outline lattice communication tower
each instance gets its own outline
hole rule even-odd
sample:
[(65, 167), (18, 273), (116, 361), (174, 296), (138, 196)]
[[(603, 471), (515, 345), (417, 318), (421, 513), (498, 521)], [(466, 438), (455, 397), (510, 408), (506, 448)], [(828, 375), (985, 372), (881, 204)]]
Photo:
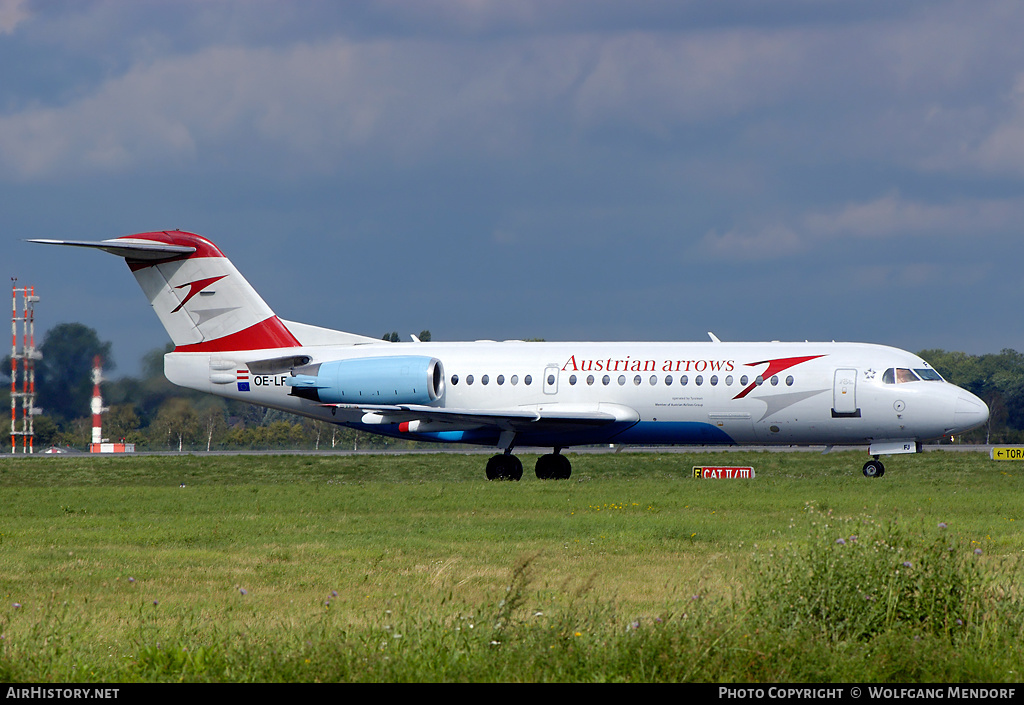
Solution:
[[(33, 417), (38, 411), (35, 406), (35, 361), (42, 358), (35, 346), (34, 327), (34, 306), (39, 300), (32, 287), (17, 287), (17, 279), (12, 277), (12, 330), (11, 379), (11, 453), (17, 453), (18, 438), (21, 437), (22, 453), (33, 453), (34, 434)], [(21, 301), (21, 312), (19, 316), (19, 297)], [(20, 429), (19, 426), (19, 406), (20, 408)], [(19, 336), (22, 342), (19, 347)]]

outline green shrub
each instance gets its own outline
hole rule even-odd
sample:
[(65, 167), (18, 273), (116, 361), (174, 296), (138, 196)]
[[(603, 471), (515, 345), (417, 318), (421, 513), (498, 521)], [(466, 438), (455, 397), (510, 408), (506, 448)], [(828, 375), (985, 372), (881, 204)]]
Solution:
[(866, 640), (902, 625), (923, 633), (956, 639), (986, 614), (986, 603), (995, 584), (983, 568), (985, 560), (980, 543), (958, 541), (942, 523), (930, 529), (909, 530), (899, 518), (881, 524), (868, 517), (853, 519), (839, 519), (808, 506), (812, 530), (808, 540), (767, 555), (761, 553), (754, 556), (758, 576), (750, 596), (752, 614), (765, 624), (778, 629), (810, 629), (834, 640), (851, 639)]

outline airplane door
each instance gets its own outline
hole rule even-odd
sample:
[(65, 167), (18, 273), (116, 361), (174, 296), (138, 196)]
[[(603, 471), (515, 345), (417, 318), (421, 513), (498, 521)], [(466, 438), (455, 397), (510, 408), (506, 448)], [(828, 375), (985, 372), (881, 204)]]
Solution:
[(834, 378), (833, 401), (833, 414), (840, 416), (856, 415), (858, 411), (856, 399), (856, 392), (857, 370), (853, 369), (837, 369)]
[(554, 394), (557, 392), (558, 380), (560, 369), (559, 365), (550, 365), (545, 368), (543, 380), (543, 390), (545, 394)]

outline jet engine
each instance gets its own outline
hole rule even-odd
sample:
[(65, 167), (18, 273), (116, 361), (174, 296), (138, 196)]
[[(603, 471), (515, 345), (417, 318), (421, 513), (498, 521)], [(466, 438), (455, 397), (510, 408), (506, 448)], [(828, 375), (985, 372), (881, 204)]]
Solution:
[(442, 363), (435, 358), (420, 356), (388, 356), (330, 361), (294, 368), (285, 384), (291, 388), (291, 395), (322, 403), (334, 404), (429, 404), (444, 395), (444, 375)]

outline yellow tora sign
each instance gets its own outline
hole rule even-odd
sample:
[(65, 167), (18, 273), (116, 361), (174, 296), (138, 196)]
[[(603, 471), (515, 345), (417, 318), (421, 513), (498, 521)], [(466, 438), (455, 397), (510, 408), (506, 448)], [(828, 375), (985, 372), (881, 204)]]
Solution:
[(991, 456), (993, 460), (1024, 460), (1024, 447), (994, 447), (991, 452)]

